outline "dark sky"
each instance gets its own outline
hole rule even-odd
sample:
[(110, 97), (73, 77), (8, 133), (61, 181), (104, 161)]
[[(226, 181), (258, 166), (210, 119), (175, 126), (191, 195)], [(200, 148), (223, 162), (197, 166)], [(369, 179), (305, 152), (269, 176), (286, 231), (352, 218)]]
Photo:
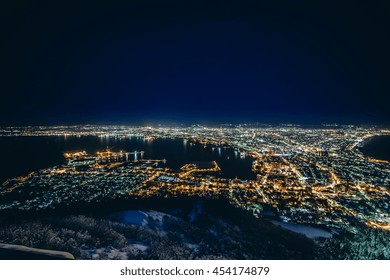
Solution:
[(268, 123), (315, 123), (328, 122), (381, 124), (390, 125), (389, 95), (390, 91), (390, 1), (244, 1), (188, 1), (95, 1), (88, 3), (84, 1), (23, 1), (13, 0), (0, 3), (0, 78), (0, 125), (98, 123), (156, 123), (161, 122), (216, 123), (250, 121)]

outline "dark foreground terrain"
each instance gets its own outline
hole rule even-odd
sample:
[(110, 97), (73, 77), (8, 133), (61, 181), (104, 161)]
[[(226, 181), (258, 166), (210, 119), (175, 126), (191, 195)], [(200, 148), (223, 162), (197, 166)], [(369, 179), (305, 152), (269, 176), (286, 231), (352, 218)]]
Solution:
[(193, 198), (181, 198), (179, 199), (150, 199), (146, 201), (129, 201), (112, 204), (93, 205), (89, 207), (66, 209), (55, 212), (27, 213), (18, 213), (11, 215), (2, 215), (0, 230), (0, 243), (16, 244), (37, 248), (69, 252), (77, 259), (390, 259), (388, 233), (366, 228), (357, 234), (344, 233), (332, 239), (310, 239), (300, 234), (291, 232), (274, 225), (269, 221), (256, 218), (250, 213), (236, 208), (223, 200), (213, 200)]

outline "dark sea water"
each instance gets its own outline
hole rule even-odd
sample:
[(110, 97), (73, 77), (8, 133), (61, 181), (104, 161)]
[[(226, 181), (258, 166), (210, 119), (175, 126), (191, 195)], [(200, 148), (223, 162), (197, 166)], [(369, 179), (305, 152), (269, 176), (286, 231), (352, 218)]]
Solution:
[(366, 155), (377, 159), (390, 161), (390, 136), (376, 136), (367, 140), (361, 148), (359, 148), (362, 153)]
[(181, 139), (162, 139), (148, 140), (136, 137), (128, 138), (115, 137), (105, 138), (90, 136), (83, 137), (0, 137), (0, 183), (7, 179), (28, 174), (29, 172), (65, 163), (63, 153), (67, 151), (84, 150), (89, 154), (93, 154), (108, 147), (115, 151), (124, 150), (129, 152), (140, 151), (144, 151), (144, 159), (167, 159), (166, 165), (173, 169), (178, 169), (187, 163), (194, 161), (207, 161), (216, 160), (221, 168), (223, 177), (230, 178), (252, 179), (256, 176), (251, 172), (252, 158), (248, 157), (242, 159), (237, 152), (230, 148), (204, 146), (200, 144), (191, 144), (185, 140)]

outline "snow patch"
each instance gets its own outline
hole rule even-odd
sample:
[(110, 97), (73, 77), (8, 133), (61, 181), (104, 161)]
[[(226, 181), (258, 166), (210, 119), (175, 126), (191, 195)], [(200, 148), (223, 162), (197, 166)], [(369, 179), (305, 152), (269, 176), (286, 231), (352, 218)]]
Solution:
[(160, 212), (152, 210), (148, 210), (148, 211), (141, 212), (143, 213), (148, 217), (153, 219), (161, 224), (162, 223), (165, 216), (170, 216), (170, 215)]
[(140, 226), (146, 226), (148, 222), (147, 223), (147, 219), (148, 215), (143, 212), (138, 210), (128, 210), (126, 211), (125, 211), (117, 213), (121, 218), (124, 223), (129, 224), (134, 224)]
[(294, 232), (303, 234), (307, 237), (312, 239), (321, 237), (326, 238), (331, 238), (332, 234), (331, 233), (321, 229), (303, 225), (289, 223), (277, 221), (270, 221), (275, 225), (280, 226), (286, 229)]

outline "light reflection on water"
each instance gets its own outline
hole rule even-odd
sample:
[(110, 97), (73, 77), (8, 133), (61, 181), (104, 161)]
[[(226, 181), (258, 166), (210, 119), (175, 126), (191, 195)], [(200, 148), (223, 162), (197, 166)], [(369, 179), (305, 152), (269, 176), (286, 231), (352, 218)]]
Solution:
[(250, 157), (240, 158), (238, 152), (230, 148), (215, 146), (204, 146), (200, 144), (181, 139), (171, 139), (169, 138), (159, 139), (136, 137), (111, 137), (107, 136), (99, 137), (89, 136), (79, 137), (68, 136), (64, 137), (8, 137), (0, 138), (0, 150), (3, 162), (0, 175), (0, 182), (4, 181), (5, 179), (28, 174), (30, 172), (64, 163), (63, 153), (67, 151), (85, 150), (89, 154), (93, 155), (98, 151), (104, 150), (108, 148), (118, 152), (121, 150), (129, 152), (140, 151), (144, 151), (144, 159), (167, 159), (167, 167), (177, 170), (187, 163), (194, 161), (217, 161), (222, 170), (222, 177), (231, 178), (252, 179), (256, 176), (251, 172), (252, 160)]

